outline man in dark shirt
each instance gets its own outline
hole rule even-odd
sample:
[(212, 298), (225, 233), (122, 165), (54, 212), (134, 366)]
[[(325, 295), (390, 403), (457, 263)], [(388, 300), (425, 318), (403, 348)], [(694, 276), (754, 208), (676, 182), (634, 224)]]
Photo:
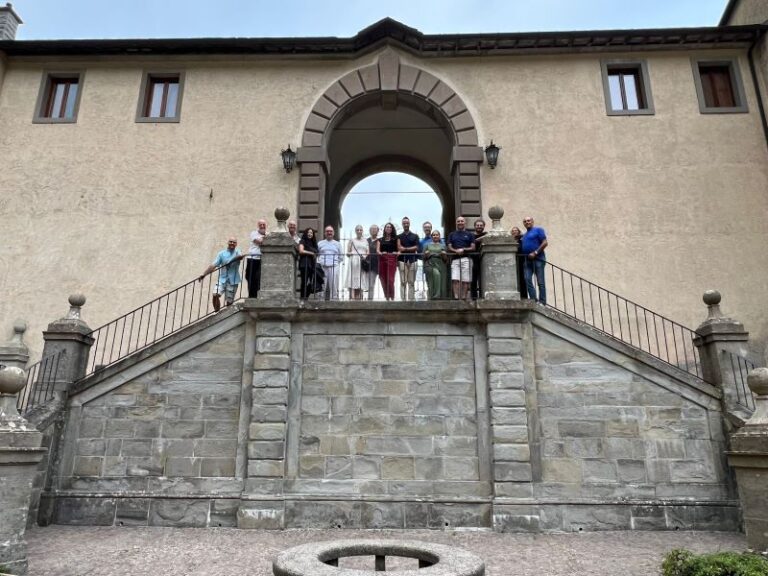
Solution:
[[(415, 282), (418, 258), (417, 253), (419, 249), (420, 241), (419, 236), (410, 231), (410, 221), (408, 217), (403, 217), (402, 222), (403, 232), (397, 238), (398, 260), (398, 267), (400, 276), (401, 300), (414, 300), (415, 296)], [(406, 299), (406, 283), (408, 288)]]
[(481, 270), (482, 248), (482, 238), (486, 235), (485, 228), (485, 221), (480, 218), (474, 222), (475, 244), (475, 251), (470, 254), (472, 265), (472, 274), (470, 290), (472, 300), (477, 300), (481, 295)]
[(471, 279), (471, 270), (472, 266), (471, 261), (467, 254), (475, 250), (475, 238), (473, 233), (466, 230), (466, 221), (464, 217), (460, 216), (456, 220), (456, 230), (449, 235), (448, 240), (448, 251), (452, 256), (451, 271), (451, 275), (453, 295), (455, 299), (464, 299), (468, 296)]
[[(547, 236), (543, 228), (535, 227), (533, 218), (530, 216), (526, 216), (523, 221), (526, 232), (522, 237), (521, 252), (525, 257), (525, 266), (524, 270), (525, 274), (526, 287), (529, 298), (534, 299), (546, 305), (546, 293), (544, 272), (546, 260), (544, 251), (548, 244)], [(533, 275), (535, 274), (538, 287), (538, 297), (533, 282)]]

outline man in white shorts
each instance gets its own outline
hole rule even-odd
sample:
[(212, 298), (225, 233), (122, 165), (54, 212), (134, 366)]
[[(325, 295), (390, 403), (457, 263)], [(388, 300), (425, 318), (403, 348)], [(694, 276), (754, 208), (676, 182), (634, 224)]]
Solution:
[(448, 235), (448, 251), (452, 256), (451, 270), (452, 288), (454, 299), (464, 299), (469, 297), (469, 291), (472, 275), (472, 264), (468, 254), (475, 251), (475, 235), (471, 232), (466, 230), (466, 221), (464, 217), (460, 216), (456, 219), (456, 230)]

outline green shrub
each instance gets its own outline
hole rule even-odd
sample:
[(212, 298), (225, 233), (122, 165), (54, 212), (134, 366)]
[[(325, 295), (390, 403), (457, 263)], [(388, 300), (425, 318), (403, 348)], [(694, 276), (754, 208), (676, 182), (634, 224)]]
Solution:
[(680, 549), (669, 552), (662, 563), (662, 570), (663, 576), (768, 576), (768, 560), (758, 555), (746, 553), (742, 554), (734, 552), (721, 552), (712, 554), (696, 555), (689, 551)]

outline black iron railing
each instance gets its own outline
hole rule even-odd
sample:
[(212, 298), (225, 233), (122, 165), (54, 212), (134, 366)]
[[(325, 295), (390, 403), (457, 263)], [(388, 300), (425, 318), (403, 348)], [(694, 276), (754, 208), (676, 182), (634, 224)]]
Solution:
[[(648, 353), (660, 360), (699, 378), (703, 377), (698, 352), (693, 342), (696, 333), (691, 329), (671, 320), (564, 269), (547, 261), (544, 267), (546, 298), (545, 304), (616, 339)], [(517, 263), (523, 267), (532, 265), (521, 256)], [(534, 276), (533, 282), (535, 289), (537, 283)]]
[(44, 358), (27, 369), (27, 382), (25, 386), (18, 394), (16, 406), (18, 411), (23, 414), (38, 406), (46, 403), (53, 398), (60, 364), (67, 351), (62, 350)]
[(722, 351), (725, 357), (724, 367), (721, 363), (721, 370), (726, 370), (730, 366), (732, 380), (736, 391), (736, 403), (750, 411), (755, 411), (755, 400), (752, 392), (747, 383), (747, 376), (750, 371), (757, 367), (756, 364), (747, 359), (727, 351)]
[[(221, 307), (246, 297), (245, 277), (246, 259), (217, 268), (209, 274), (186, 283), (94, 330), (90, 334), (94, 341), (90, 351), (86, 371), (87, 376), (153, 344), (190, 325), (216, 312), (217, 306)], [(241, 279), (237, 284), (229, 285), (224, 280), (228, 274), (233, 275), (234, 271), (235, 267)], [(218, 300), (214, 298), (214, 294), (219, 294)], [(227, 295), (227, 285), (230, 291)]]

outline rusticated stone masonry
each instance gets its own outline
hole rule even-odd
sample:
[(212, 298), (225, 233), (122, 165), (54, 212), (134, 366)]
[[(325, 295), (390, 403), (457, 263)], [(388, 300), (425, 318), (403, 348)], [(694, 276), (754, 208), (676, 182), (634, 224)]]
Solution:
[(284, 474), (284, 461), (288, 388), (290, 368), (290, 323), (278, 322), (258, 322), (257, 327), (256, 355), (254, 361), (251, 421), (249, 432), (248, 459), (248, 478), (282, 478)]

